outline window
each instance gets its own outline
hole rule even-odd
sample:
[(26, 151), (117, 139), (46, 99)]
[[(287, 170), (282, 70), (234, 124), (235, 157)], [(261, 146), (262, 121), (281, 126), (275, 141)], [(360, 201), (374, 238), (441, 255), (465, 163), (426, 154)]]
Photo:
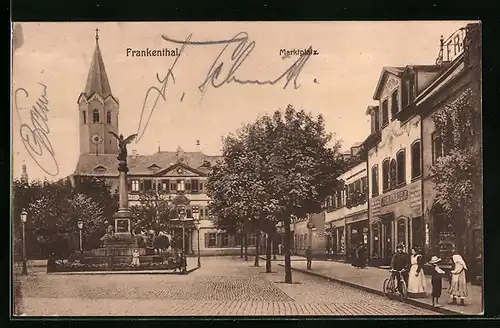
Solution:
[(421, 146), (420, 141), (417, 141), (412, 144), (411, 149), (411, 178), (413, 179), (417, 178), (421, 176)]
[(170, 188), (170, 184), (169, 180), (163, 180), (162, 183), (162, 190), (166, 192), (169, 192)]
[(131, 189), (134, 192), (138, 192), (139, 190), (139, 181), (137, 180), (132, 180)]
[(406, 171), (405, 150), (403, 149), (398, 152), (396, 156), (397, 166), (397, 187), (406, 183)]
[(177, 180), (177, 188), (176, 186), (177, 191), (185, 191), (185, 181), (183, 180)]
[(256, 244), (256, 238), (255, 234), (251, 234), (248, 239), (248, 246), (255, 246)]
[(204, 191), (204, 186), (203, 182), (200, 182), (199, 185), (199, 191), (202, 192)]
[(412, 100), (412, 84), (410, 79), (406, 79), (403, 83), (402, 102), (403, 107), (405, 107), (409, 106)]
[(208, 247), (217, 247), (217, 237), (216, 233), (209, 233), (208, 236), (209, 237), (208, 242)]
[(382, 104), (382, 126), (384, 126), (388, 124), (389, 117), (388, 108), (388, 101), (389, 100), (385, 99)]
[(107, 123), (110, 124), (111, 124), (111, 113), (109, 110), (107, 113)]
[(391, 111), (392, 119), (395, 119), (396, 115), (399, 111), (399, 90), (397, 89), (394, 91), (393, 91), (391, 99)]
[(177, 182), (175, 181), (170, 181), (170, 191), (172, 191), (172, 192), (177, 190)]
[(442, 139), (440, 137), (437, 133), (434, 133), (432, 137), (432, 145), (433, 155), (432, 160), (433, 158), (433, 164), (435, 164), (438, 158), (443, 156), (444, 154)]
[(191, 180), (186, 180), (185, 183), (185, 190), (189, 192), (191, 191)]
[(382, 177), (383, 181), (382, 182), (382, 186), (383, 192), (387, 192), (385, 191), (389, 190), (390, 186), (389, 181), (390, 183), (390, 177), (389, 172), (390, 164), (389, 159), (385, 159), (383, 162), (382, 167)]
[(152, 190), (155, 191), (157, 190), (157, 183), (154, 179), (152, 182)]
[(380, 127), (380, 111), (378, 106), (374, 108), (372, 114), (372, 133), (379, 131)]
[(378, 165), (376, 165), (372, 167), (372, 197), (374, 197), (378, 195), (379, 193), (379, 186), (378, 169)]
[(191, 180), (191, 191), (195, 193), (198, 193), (199, 191), (199, 181), (197, 180)]
[(392, 189), (396, 188), (397, 180), (397, 163), (395, 159), (392, 159), (390, 163), (390, 189)]
[(361, 179), (362, 181), (361, 191), (362, 197), (361, 195), (362, 199), (360, 201), (363, 203), (367, 200), (368, 196), (368, 176), (367, 178), (366, 176)]
[(86, 124), (87, 122), (87, 115), (86, 111), (83, 111), (83, 123)]
[(152, 181), (150, 180), (144, 180), (144, 187), (143, 187), (145, 191), (153, 190), (152, 189)]
[(373, 246), (372, 257), (375, 258), (380, 258), (381, 256), (381, 234), (380, 223), (376, 222), (378, 223), (373, 224), (372, 228), (373, 234)]
[(96, 109), (94, 109), (93, 112), (93, 123), (99, 123), (100, 119), (99, 115), (99, 111)]
[(229, 235), (227, 233), (223, 233), (225, 234), (222, 234), (222, 247), (229, 247)]

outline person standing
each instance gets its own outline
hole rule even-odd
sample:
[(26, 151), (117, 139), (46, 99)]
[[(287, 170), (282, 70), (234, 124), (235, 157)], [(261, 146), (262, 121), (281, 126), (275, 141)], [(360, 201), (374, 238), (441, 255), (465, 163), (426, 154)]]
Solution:
[(307, 247), (306, 251), (307, 267), (308, 270), (311, 270), (312, 262), (312, 252), (311, 247)]
[(465, 273), (468, 269), (461, 255), (455, 253), (452, 257), (454, 264), (454, 268), (451, 272), (451, 283), (449, 293), (452, 298), (451, 304), (457, 304), (457, 299), (460, 298), (460, 305), (465, 305), (465, 299), (468, 295), (468, 292), (466, 279), (466, 275)]
[(423, 268), (424, 263), (423, 256), (420, 251), (417, 247), (412, 247), (411, 252), (411, 265), (409, 273), (408, 288), (408, 295), (414, 298), (427, 297), (426, 290), (426, 282), (424, 273)]
[(357, 251), (358, 265), (359, 268), (364, 268), (366, 265), (366, 248), (364, 244), (362, 243), (361, 243)]
[(139, 253), (137, 249), (136, 248), (133, 252), (132, 258), (132, 262), (131, 265), (134, 266), (138, 266), (136, 267), (140, 266), (139, 257)]
[(430, 259), (429, 264), (433, 266), (431, 282), (432, 286), (432, 306), (435, 307), (442, 307), (439, 303), (439, 297), (441, 296), (442, 290), (442, 277), (445, 272), (438, 266), (438, 264), (441, 260), (442, 259), (436, 256), (432, 256), (431, 261)]

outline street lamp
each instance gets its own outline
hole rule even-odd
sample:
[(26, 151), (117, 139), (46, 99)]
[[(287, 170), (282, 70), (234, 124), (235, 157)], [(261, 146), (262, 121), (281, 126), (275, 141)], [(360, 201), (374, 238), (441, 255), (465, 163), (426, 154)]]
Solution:
[(79, 237), (80, 253), (82, 259), (83, 257), (83, 238), (82, 234), (83, 226), (83, 222), (80, 218), (80, 220), (78, 220), (77, 226), (79, 230)]
[(309, 216), (309, 220), (307, 224), (307, 228), (309, 229), (307, 257), (307, 267), (310, 271), (311, 268), (312, 260), (312, 231), (315, 226), (312, 220), (312, 216), (311, 215), (307, 215)]
[(184, 222), (186, 215), (186, 211), (184, 206), (182, 206), (180, 211), (179, 214), (182, 226), (182, 251), (183, 257), (185, 254), (185, 229)]
[(23, 209), (21, 213), (22, 229), (22, 234), (23, 246), (22, 250), (23, 256), (22, 273), (23, 275), (27, 275), (27, 268), (26, 249), (26, 242), (25, 225), (27, 221), (27, 212), (24, 210)]
[(199, 210), (198, 206), (193, 206), (192, 211), (193, 214), (195, 227), (197, 231), (197, 257), (198, 265), (199, 269), (201, 267), (200, 254), (200, 227), (201, 229), (199, 218)]

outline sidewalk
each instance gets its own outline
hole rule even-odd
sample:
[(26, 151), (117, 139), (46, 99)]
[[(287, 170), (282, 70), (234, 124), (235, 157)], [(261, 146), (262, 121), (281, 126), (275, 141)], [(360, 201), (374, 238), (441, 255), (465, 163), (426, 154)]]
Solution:
[[(383, 295), (382, 289), (383, 281), (390, 275), (388, 270), (375, 267), (367, 267), (362, 269), (354, 268), (350, 264), (331, 261), (312, 261), (312, 270), (307, 270), (306, 262), (296, 261), (292, 262), (292, 269), (298, 271), (308, 274), (317, 276), (371, 292)], [(482, 296), (481, 287), (468, 284), (468, 289), (469, 295), (466, 299), (466, 306), (453, 305), (447, 304), (450, 300), (447, 290), (449, 286), (448, 280), (443, 277), (443, 291), (439, 301), (444, 307), (436, 309), (432, 307), (432, 299), (430, 295), (431, 287), (431, 277), (426, 275), (427, 284), (428, 298), (408, 299), (408, 302), (416, 306), (430, 309), (448, 314), (481, 315), (483, 311), (482, 306)], [(284, 266), (284, 263), (279, 263), (280, 266)]]
[[(301, 256), (293, 255), (291, 257), (291, 261), (306, 261), (306, 258)], [(284, 255), (276, 255), (276, 259), (275, 260), (273, 256), (271, 256), (271, 260), (275, 262), (278, 261), (284, 261)], [(259, 255), (260, 259), (265, 260), (266, 260), (266, 256), (264, 255)]]

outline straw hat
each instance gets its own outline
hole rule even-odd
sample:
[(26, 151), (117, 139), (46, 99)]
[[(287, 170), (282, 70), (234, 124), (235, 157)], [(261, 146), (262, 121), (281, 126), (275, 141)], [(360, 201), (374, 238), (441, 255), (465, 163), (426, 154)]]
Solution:
[(436, 256), (432, 256), (431, 261), (430, 259), (429, 264), (435, 264), (441, 261), (441, 258), (440, 258)]

